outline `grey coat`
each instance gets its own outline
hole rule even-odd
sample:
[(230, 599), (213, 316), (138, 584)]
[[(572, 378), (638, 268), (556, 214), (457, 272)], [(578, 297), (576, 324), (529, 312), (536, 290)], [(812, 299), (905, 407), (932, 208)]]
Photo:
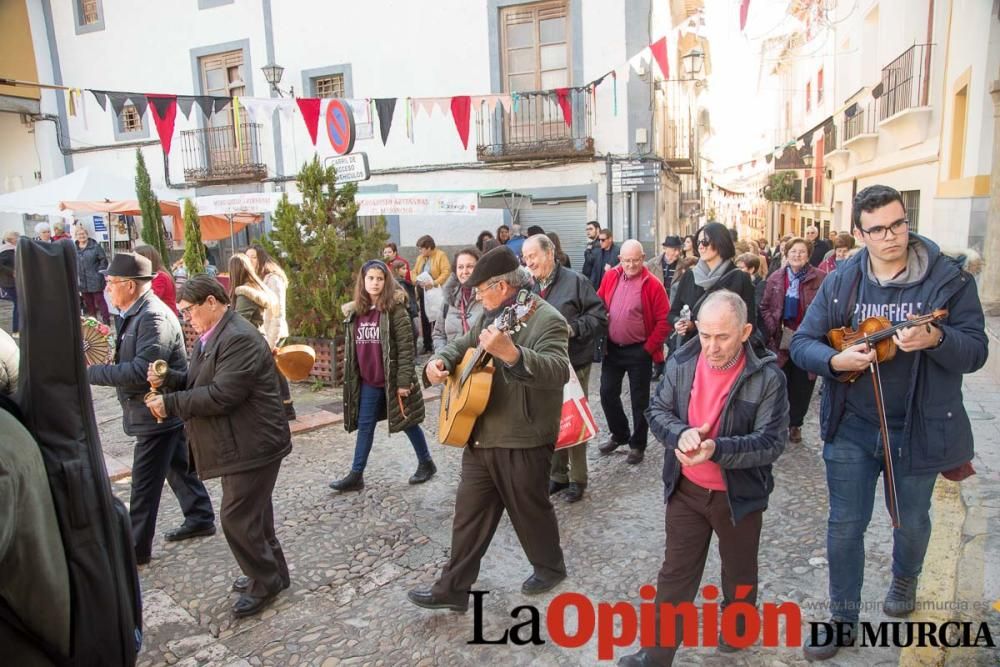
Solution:
[(108, 261), (105, 251), (101, 245), (91, 238), (88, 242), (86, 247), (81, 249), (79, 245), (74, 243), (77, 252), (79, 288), (81, 292), (100, 292), (104, 290), (105, 284), (104, 275), (99, 272), (108, 268)]
[(438, 317), (434, 324), (432, 336), (434, 352), (440, 352), (446, 344), (464, 333), (473, 326), (483, 311), (482, 305), (474, 298), (467, 310), (463, 313), (459, 303), (460, 287), (457, 277), (453, 273), (443, 287), (444, 297), (442, 308), (442, 316)]
[[(573, 368), (577, 370), (593, 362), (595, 345), (606, 333), (608, 325), (608, 314), (603, 300), (599, 297), (588, 279), (578, 273), (557, 264), (554, 269), (554, 277), (543, 298), (560, 312), (566, 320), (571, 330), (568, 348), (569, 357)], [(532, 290), (537, 294), (541, 294), (537, 281)]]

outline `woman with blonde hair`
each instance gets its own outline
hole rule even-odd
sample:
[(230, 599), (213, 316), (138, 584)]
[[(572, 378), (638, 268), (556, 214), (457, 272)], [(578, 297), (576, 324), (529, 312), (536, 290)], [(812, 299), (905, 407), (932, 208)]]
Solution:
[[(271, 293), (274, 299), (272, 307), (263, 311), (263, 333), (273, 353), (281, 346), (289, 335), (286, 313), (286, 300), (289, 281), (281, 266), (275, 261), (262, 245), (254, 243), (245, 252), (257, 274)], [(279, 372), (279, 382), (282, 400), (285, 407), (286, 416), (290, 421), (296, 419), (296, 415), (287, 379)]]
[(257, 328), (263, 335), (264, 312), (273, 307), (275, 299), (256, 273), (248, 256), (242, 253), (236, 253), (229, 260), (229, 298), (234, 310)]
[(343, 492), (364, 489), (363, 475), (373, 443), (376, 424), (381, 419), (388, 419), (389, 434), (403, 431), (409, 439), (418, 460), (418, 467), (409, 480), (409, 484), (420, 484), (430, 479), (437, 470), (429, 452), (424, 434), (419, 425), (424, 420), (425, 412), (420, 385), (414, 365), (413, 333), (406, 304), (407, 298), (384, 261), (374, 259), (365, 262), (358, 274), (354, 291), (354, 300), (342, 306), (345, 317), (345, 356), (343, 402), (344, 427), (347, 432), (358, 431), (351, 470), (345, 477), (328, 484), (332, 489)]

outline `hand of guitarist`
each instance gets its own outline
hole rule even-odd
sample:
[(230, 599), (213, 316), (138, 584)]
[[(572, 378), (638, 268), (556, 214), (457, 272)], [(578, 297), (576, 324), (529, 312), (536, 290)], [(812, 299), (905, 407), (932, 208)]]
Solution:
[(428, 380), (432, 385), (437, 385), (445, 382), (449, 374), (442, 359), (432, 359), (427, 365), (425, 369), (425, 373)]
[(481, 331), (479, 338), (480, 343), (485, 351), (510, 366), (516, 364), (520, 357), (520, 352), (508, 333), (499, 331), (493, 324)]

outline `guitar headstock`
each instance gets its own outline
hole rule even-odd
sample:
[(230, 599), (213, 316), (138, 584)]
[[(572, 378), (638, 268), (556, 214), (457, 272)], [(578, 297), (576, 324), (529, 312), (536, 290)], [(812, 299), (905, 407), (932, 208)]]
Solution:
[(523, 323), (533, 314), (537, 307), (537, 300), (527, 297), (522, 299), (520, 294), (519, 297), (515, 303), (505, 308), (501, 312), (495, 319), (493, 323), (498, 331), (518, 331)]

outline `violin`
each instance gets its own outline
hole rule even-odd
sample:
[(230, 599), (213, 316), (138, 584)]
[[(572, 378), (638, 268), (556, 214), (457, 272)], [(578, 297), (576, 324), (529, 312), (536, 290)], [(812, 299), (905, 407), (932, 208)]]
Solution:
[[(888, 319), (880, 316), (870, 317), (861, 322), (857, 329), (842, 327), (830, 330), (827, 335), (830, 345), (839, 352), (859, 343), (866, 343), (868, 347), (876, 352), (876, 362), (881, 363), (892, 360), (897, 350), (894, 337), (897, 332), (907, 328), (924, 325), (929, 328), (931, 323), (942, 320), (948, 316), (948, 310), (938, 309), (930, 313), (892, 325)], [(840, 382), (853, 382), (862, 375), (863, 371), (842, 372), (837, 378)]]
[[(869, 349), (875, 351), (876, 357), (870, 364), (876, 411), (878, 418), (883, 447), (884, 475), (888, 508), (893, 528), (901, 528), (891, 445), (885, 410), (879, 364), (894, 358), (897, 348), (893, 338), (897, 332), (907, 328), (924, 325), (930, 329), (931, 323), (944, 319), (948, 316), (948, 310), (938, 309), (930, 313), (892, 325), (887, 318), (878, 316), (868, 318), (861, 322), (856, 330), (848, 327), (842, 327), (830, 330), (827, 335), (830, 345), (839, 352), (859, 343), (865, 343)], [(837, 378), (842, 382), (852, 382), (862, 375), (863, 371), (844, 372)]]

